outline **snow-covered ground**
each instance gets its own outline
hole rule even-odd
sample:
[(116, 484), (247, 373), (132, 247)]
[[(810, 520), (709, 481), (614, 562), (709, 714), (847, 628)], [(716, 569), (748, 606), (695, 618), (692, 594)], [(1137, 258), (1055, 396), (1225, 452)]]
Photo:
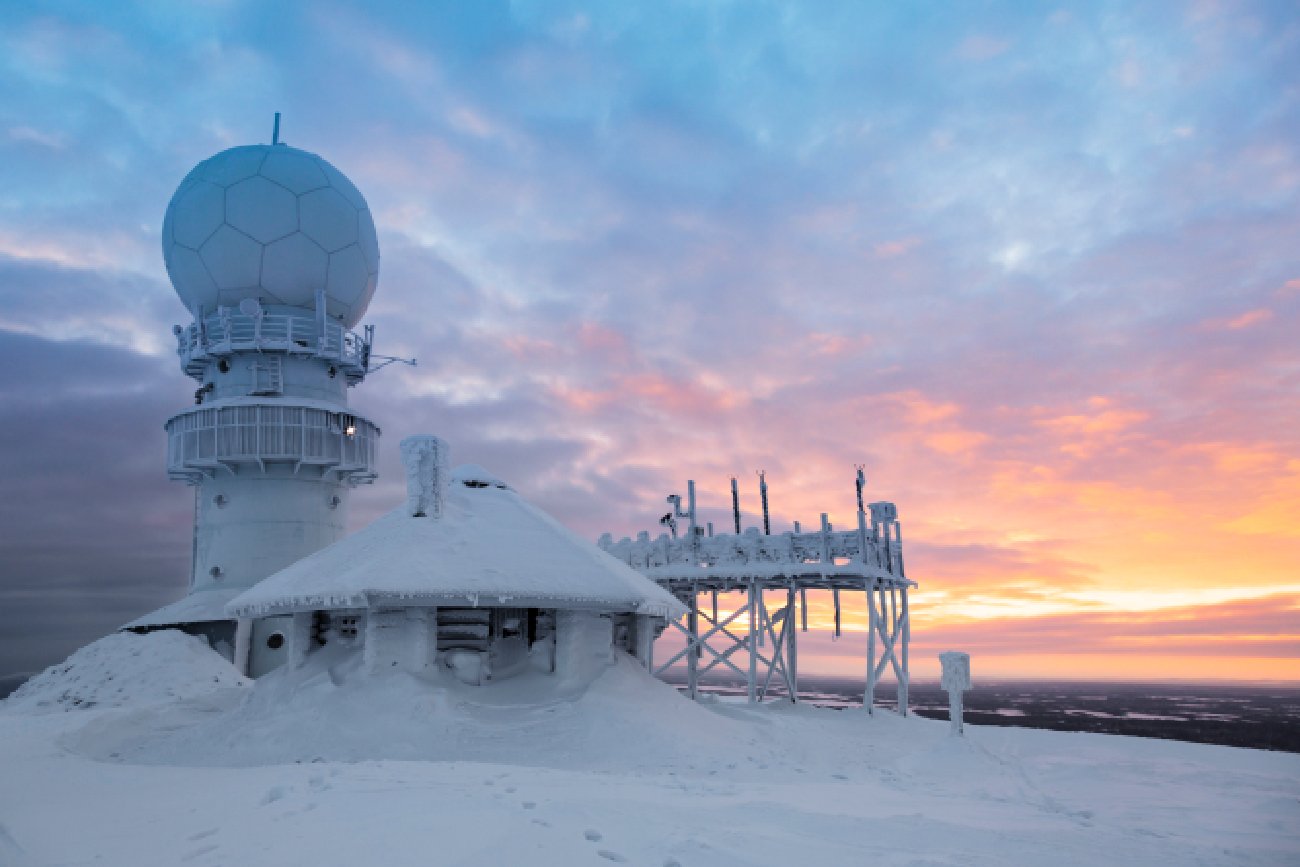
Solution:
[(113, 865), (563, 865), (620, 862), (651, 865), (868, 864), (929, 865), (1029, 864), (1300, 864), (1300, 756), (1183, 743), (1020, 729), (968, 727), (966, 738), (951, 738), (945, 722), (784, 705), (692, 704), (624, 658), (589, 684), (548, 682), (541, 674), (472, 688), (444, 675), (362, 677), (352, 659), (321, 657), (302, 671), (281, 671), (250, 685), (188, 636), (158, 633), (105, 638), (37, 678), (0, 706), (0, 866), (98, 863)]

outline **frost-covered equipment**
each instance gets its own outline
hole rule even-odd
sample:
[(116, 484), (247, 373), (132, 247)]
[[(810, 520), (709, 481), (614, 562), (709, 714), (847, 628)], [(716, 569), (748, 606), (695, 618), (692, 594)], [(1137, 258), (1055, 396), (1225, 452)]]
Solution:
[(283, 569), (230, 601), (229, 616), (260, 620), (279, 617), (291, 620), (289, 656), (297, 664), (326, 646), (360, 651), (370, 672), (399, 669), (416, 673), (438, 664), (470, 684), (498, 680), (531, 668), (568, 676), (589, 669), (593, 657), (623, 649), (649, 666), (651, 641), (668, 620), (679, 617), (685, 608), (668, 592), (557, 523), (483, 468), (467, 464), (447, 473), (448, 449), (442, 439), (420, 436), (401, 442), (408, 488), (406, 504), (350, 536)]
[(964, 729), (963, 710), (963, 693), (971, 688), (970, 659), (968, 653), (949, 651), (940, 654), (942, 673), (941, 685), (943, 690), (948, 693), (950, 708), (950, 726), (953, 735), (961, 735)]
[(380, 248), (365, 198), (341, 172), (319, 156), (279, 143), (230, 148), (197, 165), (181, 182), (167, 208), (161, 233), (167, 275), (193, 320), (174, 329), (181, 369), (199, 383), (194, 405), (167, 421), (167, 474), (196, 488), (190, 596), (127, 625), (136, 630), (175, 625), (205, 635), (248, 673), (262, 673), (281, 663), (288, 654), (289, 618), (236, 625), (225, 611), (226, 602), (270, 574), (342, 538), (345, 532), (349, 489), (374, 480), (379, 427), (347, 407), (347, 390), (365, 380), (371, 361), (372, 331), (354, 332), (377, 287)]
[[(862, 503), (861, 491), (865, 481), (859, 469), (857, 529), (836, 532), (823, 512), (819, 531), (766, 534), (752, 527), (736, 534), (705, 535), (697, 531), (694, 481), (688, 482), (690, 533), (683, 539), (662, 534), (653, 541), (647, 532), (615, 542), (609, 533), (600, 538), (600, 547), (673, 593), (688, 608), (684, 619), (671, 624), (685, 638), (685, 647), (652, 669), (660, 676), (678, 664), (685, 663), (688, 693), (696, 698), (702, 677), (715, 670), (730, 672), (745, 682), (749, 701), (762, 701), (778, 689), (791, 701), (798, 701), (798, 631), (807, 631), (806, 594), (809, 590), (830, 591), (835, 611), (835, 637), (839, 635), (841, 594), (846, 591), (863, 592), (870, 616), (863, 705), (873, 713), (876, 686), (881, 676), (890, 670), (898, 685), (898, 711), (908, 713), (910, 619), (907, 590), (917, 585), (904, 575), (901, 530), (893, 502)], [(739, 603), (719, 609), (719, 594), (742, 593)], [(740, 527), (739, 497), (732, 479), (734, 526)], [(764, 475), (760, 475), (765, 527), (770, 530)], [(701, 594), (711, 598), (711, 615), (699, 606)]]

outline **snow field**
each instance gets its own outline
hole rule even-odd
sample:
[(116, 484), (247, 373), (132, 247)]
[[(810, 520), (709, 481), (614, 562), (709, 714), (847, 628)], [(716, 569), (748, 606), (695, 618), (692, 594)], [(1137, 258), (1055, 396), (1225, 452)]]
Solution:
[(540, 676), (472, 688), (443, 673), (357, 678), (349, 659), (334, 660), (162, 705), (150, 702), (56, 714), (0, 704), (0, 863), (9, 867), (66, 863), (151, 864), (647, 865), (887, 864), (891, 865), (1300, 864), (1300, 756), (1132, 738), (968, 726), (966, 738), (949, 737), (947, 722), (785, 705), (691, 704), (623, 658), (587, 684), (570, 684), (557, 696)]

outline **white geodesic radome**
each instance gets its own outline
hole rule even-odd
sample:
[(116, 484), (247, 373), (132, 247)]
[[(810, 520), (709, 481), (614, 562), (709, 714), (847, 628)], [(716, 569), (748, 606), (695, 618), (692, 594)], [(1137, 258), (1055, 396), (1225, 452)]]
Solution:
[(351, 328), (361, 319), (376, 289), (379, 269), (379, 248), (373, 220), (364, 198), (347, 177), (321, 157), (283, 144), (242, 146), (225, 150), (199, 164), (183, 179), (167, 207), (161, 241), (166, 268), (179, 297), (192, 312), (199, 307), (209, 312), (221, 304), (232, 308), (248, 297), (266, 304), (313, 308), (317, 290), (325, 290), (327, 313)]

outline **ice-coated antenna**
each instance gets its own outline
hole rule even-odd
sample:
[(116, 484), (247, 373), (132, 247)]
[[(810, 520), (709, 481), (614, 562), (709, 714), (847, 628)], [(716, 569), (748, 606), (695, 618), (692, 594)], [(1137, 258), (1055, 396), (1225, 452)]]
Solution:
[(768, 500), (768, 491), (764, 470), (757, 471), (760, 482), (760, 492), (762, 504), (763, 517), (764, 535), (770, 535), (770, 524)]
[(374, 325), (366, 325), (364, 329), (364, 338), (362, 351), (367, 373), (373, 373), (393, 363), (398, 363), (413, 367), (417, 367), (417, 360), (413, 358), (406, 358), (373, 353), (372, 349), (374, 341)]
[(733, 507), (733, 512), (734, 526), (736, 535), (741, 535), (741, 526), (739, 500), (737, 481), (734, 476), (730, 479)]
[(863, 493), (865, 485), (865, 480), (864, 465), (856, 465), (856, 491), (858, 510), (860, 513), (865, 511), (863, 500)]
[(280, 144), (279, 138), (280, 130), (281, 113), (277, 111), (274, 114), (273, 139), (272, 145), (276, 145)]

